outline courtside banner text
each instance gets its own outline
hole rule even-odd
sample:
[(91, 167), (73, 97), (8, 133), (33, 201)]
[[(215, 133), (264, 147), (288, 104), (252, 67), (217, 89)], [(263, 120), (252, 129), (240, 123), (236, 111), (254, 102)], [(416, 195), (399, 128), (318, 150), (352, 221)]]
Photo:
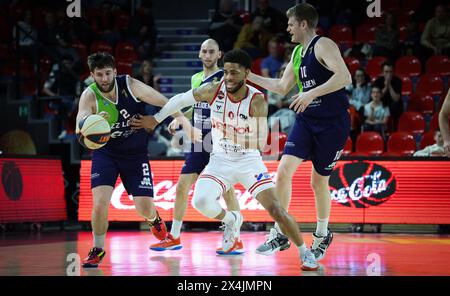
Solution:
[[(330, 190), (333, 201), (330, 221), (337, 223), (369, 223), (450, 224), (450, 161), (340, 161), (334, 170), (330, 179)], [(172, 221), (177, 179), (184, 161), (151, 161), (154, 185), (155, 201), (159, 212), (166, 221)], [(311, 162), (306, 162), (300, 166), (293, 179), (293, 193), (289, 212), (300, 222), (316, 222), (316, 217), (314, 196), (310, 184)], [(135, 212), (132, 197), (128, 196), (119, 178), (114, 190), (109, 211), (109, 220), (114, 221), (144, 221)], [(235, 189), (245, 221), (261, 222), (273, 220), (262, 207), (240, 184)], [(90, 187), (90, 178), (91, 160), (83, 160), (81, 167), (79, 221), (91, 221), (92, 197)], [(193, 191), (191, 189), (185, 221), (214, 221), (201, 215), (190, 204)], [(274, 181), (278, 161), (266, 161), (266, 165)], [(221, 203), (225, 205), (222, 198)]]

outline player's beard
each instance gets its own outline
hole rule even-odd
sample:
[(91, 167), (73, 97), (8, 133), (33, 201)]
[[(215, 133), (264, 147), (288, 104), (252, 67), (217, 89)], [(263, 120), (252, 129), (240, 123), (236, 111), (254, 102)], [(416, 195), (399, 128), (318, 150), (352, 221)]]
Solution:
[(114, 88), (115, 84), (115, 80), (114, 78), (107, 89), (104, 89), (100, 84), (96, 82), (98, 88), (101, 92), (105, 93), (109, 93)]
[(234, 94), (244, 85), (245, 81), (243, 80), (239, 82), (237, 86), (232, 89), (228, 89), (228, 86), (227, 88), (227, 92), (232, 93), (230, 94)]

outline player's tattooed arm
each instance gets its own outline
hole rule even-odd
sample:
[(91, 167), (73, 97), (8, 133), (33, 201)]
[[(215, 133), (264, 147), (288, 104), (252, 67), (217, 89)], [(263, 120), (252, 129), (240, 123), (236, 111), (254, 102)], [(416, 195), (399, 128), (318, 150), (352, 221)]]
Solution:
[(95, 100), (96, 100), (95, 96), (92, 91), (88, 88), (87, 89), (86, 88), (82, 94), (81, 94), (78, 107), (78, 111), (76, 119), (76, 133), (80, 132), (79, 131), (79, 125), (80, 121), (81, 121), (88, 116), (97, 113)]
[(193, 90), (193, 95), (195, 99), (197, 102), (202, 101), (206, 101), (210, 104), (211, 104), (220, 86), (221, 82), (213, 81), (215, 82), (206, 83), (197, 88)]
[[(160, 107), (164, 106), (169, 100), (162, 94), (150, 86), (136, 79), (129, 77), (129, 82), (131, 91), (134, 96), (139, 100), (148, 104)], [(181, 112), (176, 112), (172, 115), (175, 117), (184, 116)]]

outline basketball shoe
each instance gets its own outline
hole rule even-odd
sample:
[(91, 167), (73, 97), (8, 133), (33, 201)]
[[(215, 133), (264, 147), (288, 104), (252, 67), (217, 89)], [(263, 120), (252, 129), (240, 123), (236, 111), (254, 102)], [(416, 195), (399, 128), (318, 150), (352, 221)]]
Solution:
[(304, 271), (316, 271), (319, 269), (319, 265), (318, 265), (314, 254), (308, 249), (302, 257), (301, 255), (301, 260), (303, 264), (302, 263), (301, 269)]
[(149, 225), (151, 230), (153, 234), (158, 240), (162, 240), (166, 238), (167, 234), (167, 231), (165, 223), (161, 218), (159, 215), (158, 211), (157, 214), (157, 218), (153, 221), (147, 221), (148, 225)]
[(239, 213), (237, 216), (234, 212), (230, 212), (235, 216), (235, 221), (232, 222), (227, 224), (223, 223), (221, 227), (219, 228), (223, 229), (222, 250), (225, 253), (229, 253), (231, 250), (236, 248), (239, 240), (239, 236), (240, 228), (243, 222), (243, 216)]
[(154, 244), (150, 246), (150, 249), (156, 251), (174, 250), (178, 250), (182, 248), (180, 237), (179, 237), (175, 239), (169, 232), (166, 237), (158, 243)]
[(233, 246), (228, 252), (224, 252), (222, 247), (218, 248), (216, 251), (217, 254), (222, 255), (239, 255), (245, 253), (245, 251), (243, 243), (240, 239), (239, 237), (236, 242)]
[(106, 254), (106, 252), (101, 248), (93, 247), (90, 251), (87, 258), (83, 260), (83, 267), (86, 268), (96, 268), (101, 262), (103, 258)]
[(289, 249), (290, 247), (290, 243), (288, 237), (278, 232), (275, 228), (271, 228), (268, 236), (267, 237), (266, 241), (256, 249), (256, 253), (263, 255), (271, 255), (279, 251), (283, 251)]
[(317, 236), (314, 232), (313, 235), (313, 242), (311, 246), (311, 250), (315, 257), (317, 261), (321, 260), (325, 257), (327, 249), (330, 246), (333, 239), (333, 233), (328, 229), (327, 235), (325, 236)]

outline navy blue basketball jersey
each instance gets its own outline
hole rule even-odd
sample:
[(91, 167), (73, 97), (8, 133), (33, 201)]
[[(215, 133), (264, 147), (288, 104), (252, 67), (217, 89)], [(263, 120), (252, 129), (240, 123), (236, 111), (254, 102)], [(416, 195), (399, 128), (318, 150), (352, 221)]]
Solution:
[(102, 95), (94, 82), (89, 87), (94, 93), (96, 97), (97, 113), (104, 111), (108, 112), (109, 116), (108, 121), (111, 127), (111, 136), (107, 144), (96, 151), (105, 152), (112, 155), (123, 156), (130, 156), (134, 155), (147, 154), (148, 133), (143, 129), (135, 130), (131, 129), (131, 120), (139, 114), (145, 115), (145, 107), (146, 103), (142, 102), (132, 94), (129, 85), (129, 75), (120, 75), (115, 77), (116, 87), (116, 102), (113, 102)]
[[(211, 128), (210, 113), (210, 107), (207, 101), (202, 102), (198, 102), (193, 105), (192, 125), (198, 128), (202, 128), (203, 137), (210, 132)], [(219, 70), (208, 77), (204, 77), (204, 71), (199, 72), (193, 75), (191, 79), (191, 88), (194, 89), (206, 83), (213, 82), (214, 80), (219, 81), (223, 78), (223, 70)]]
[[(314, 88), (327, 82), (331, 78), (334, 73), (328, 69), (318, 61), (315, 55), (314, 48), (315, 45), (322, 36), (314, 36), (307, 47), (303, 48), (301, 65), (299, 71), (301, 83), (302, 81), (303, 92), (306, 92)], [(302, 114), (308, 117), (324, 118), (329, 117), (333, 117), (341, 115), (347, 111), (349, 107), (349, 103), (345, 93), (344, 88), (336, 91), (316, 98), (310, 104)]]

